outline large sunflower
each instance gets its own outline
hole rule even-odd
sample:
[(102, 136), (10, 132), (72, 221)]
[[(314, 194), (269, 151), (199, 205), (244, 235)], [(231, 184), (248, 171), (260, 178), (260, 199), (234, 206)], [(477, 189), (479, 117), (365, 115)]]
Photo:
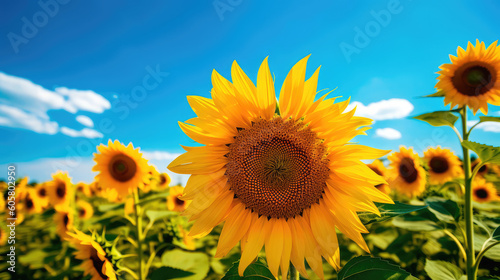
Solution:
[[(377, 174), (381, 176), (385, 179), (386, 179), (387, 175), (387, 169), (384, 165), (382, 161), (377, 159), (372, 162), (373, 163), (368, 164), (368, 167), (374, 171)], [(391, 190), (390, 189), (387, 183), (383, 183), (375, 186), (378, 189), (386, 194), (389, 194)]]
[(91, 170), (99, 172), (95, 179), (105, 189), (113, 189), (117, 191), (118, 196), (125, 197), (137, 188), (142, 188), (144, 184), (149, 182), (148, 173), (150, 169), (147, 163), (147, 160), (143, 158), (141, 153), (139, 152), (139, 148), (135, 149), (131, 143), (126, 147), (117, 140), (113, 143), (110, 139), (107, 146), (102, 144), (97, 147), (99, 153), (94, 155), (94, 160), (97, 164)]
[(71, 179), (66, 172), (59, 171), (52, 175), (53, 180), (49, 184), (49, 191), (50, 201), (54, 208), (58, 211), (66, 212), (69, 207), (70, 200), (74, 193), (72, 188)]
[(426, 182), (426, 175), (425, 171), (419, 162), (419, 157), (417, 153), (414, 153), (412, 148), (407, 149), (406, 147), (401, 146), (399, 152), (395, 152), (387, 157), (390, 161), (389, 178), (389, 185), (397, 191), (410, 197), (416, 196), (420, 194), (425, 190)]
[(435, 148), (429, 147), (424, 153), (424, 157), (429, 167), (429, 182), (432, 184), (441, 184), (445, 183), (458, 176), (462, 173), (461, 163), (458, 157), (449, 149), (444, 149), (439, 146)]
[(112, 264), (107, 257), (106, 253), (100, 245), (92, 237), (87, 235), (82, 232), (75, 229), (75, 233), (68, 232), (68, 239), (72, 245), (76, 248), (75, 257), (80, 260), (84, 260), (81, 266), (84, 270), (84, 275), (91, 275), (91, 280), (116, 280), (117, 278)]
[(499, 195), (498, 197), (497, 191), (493, 184), (485, 181), (484, 179), (480, 178), (476, 178), (473, 183), (472, 189), (473, 199), (474, 201), (482, 203), (487, 202), (498, 200), (499, 200)]
[(466, 50), (458, 47), (457, 52), (457, 56), (450, 55), (451, 64), (444, 64), (440, 66), (438, 81), (435, 87), (439, 90), (444, 91), (445, 97), (444, 101), (446, 106), (450, 103), (452, 108), (458, 105), (460, 107), (467, 105), (475, 114), (479, 109), (486, 115), (488, 110), (488, 103), (495, 105), (500, 105), (500, 47), (497, 47), (497, 42), (492, 43), (486, 50), (484, 42), (480, 42), (476, 39), (476, 47), (469, 42)]
[(334, 99), (326, 99), (326, 94), (315, 101), (319, 69), (305, 82), (306, 67), (308, 56), (298, 62), (288, 74), (281, 89), (279, 101), (276, 100), (273, 77), (269, 69), (267, 57), (262, 63), (258, 72), (256, 87), (235, 61), (232, 67), (232, 84), (214, 70), (212, 76), (212, 99), (189, 95), (188, 100), (197, 117), (180, 124), (181, 128), (189, 137), (204, 145), (199, 147), (184, 147), (187, 152), (175, 159), (169, 166), (170, 171), (182, 174), (191, 174), (184, 191), (183, 200), (193, 200), (184, 213), (195, 220), (190, 232), (190, 236), (201, 237), (206, 235), (217, 225), (225, 221), (219, 240), (216, 256), (223, 257), (241, 240), (242, 254), (239, 269), (240, 276), (255, 258), (264, 245), (270, 270), (277, 277), (280, 266), (283, 275), (287, 274), (290, 260), (302, 275), (307, 275), (304, 257), (318, 277), (323, 277), (322, 256), (335, 268), (340, 267), (339, 250), (335, 229), (339, 229), (368, 252), (367, 246), (361, 234), (368, 232), (357, 216), (357, 211), (379, 212), (373, 201), (391, 203), (391, 199), (373, 186), (386, 182), (359, 159), (376, 159), (388, 152), (348, 143), (356, 135), (364, 134), (372, 120), (354, 116), (354, 110), (344, 113), (349, 101), (334, 103)]

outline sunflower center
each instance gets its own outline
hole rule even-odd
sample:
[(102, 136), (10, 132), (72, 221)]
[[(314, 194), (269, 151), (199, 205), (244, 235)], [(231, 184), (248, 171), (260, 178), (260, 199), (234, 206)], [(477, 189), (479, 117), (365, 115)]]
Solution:
[(178, 198), (181, 196), (179, 196), (175, 198), (175, 204), (179, 206), (183, 206), (185, 203), (186, 202)]
[(82, 209), (79, 210), (79, 216), (80, 218), (85, 216), (86, 212), (86, 210), (82, 208)]
[(109, 163), (109, 170), (112, 177), (116, 180), (120, 182), (125, 182), (131, 180), (135, 175), (137, 170), (137, 166), (134, 160), (130, 157), (126, 155), (122, 154), (118, 154), (111, 159)]
[(64, 218), (63, 216), (63, 222), (66, 229), (67, 227), (69, 222), (69, 218), (68, 214), (65, 214)]
[(289, 218), (302, 214), (303, 210), (308, 208), (321, 198), (329, 173), (326, 149), (315, 133), (300, 122), (285, 121), (278, 117), (272, 120), (260, 120), (253, 124), (251, 128), (240, 130), (233, 143), (229, 145), (228, 161), (226, 173), (235, 196), (240, 199), (250, 210), (271, 218)]
[(429, 165), (431, 169), (434, 173), (438, 173), (438, 174), (446, 172), (449, 168), (449, 166), (448, 162), (445, 158), (441, 157), (434, 157), (429, 161)]
[(46, 195), (46, 190), (45, 188), (41, 188), (40, 190), (39, 188), (38, 195), (41, 197), (45, 197)]
[(452, 78), (452, 82), (457, 91), (464, 95), (471, 96), (478, 96), (484, 94), (490, 90), (493, 86), (495, 82), (496, 78), (495, 71), (487, 64), (480, 62), (474, 61), (476, 62), (470, 62), (463, 65), (456, 70), (454, 75)]
[(91, 251), (90, 255), (90, 259), (92, 260), (93, 265), (95, 269), (99, 274), (99, 276), (103, 279), (109, 279), (109, 277), (102, 272), (103, 267), (105, 263), (105, 261), (104, 261), (99, 258), (97, 250), (93, 247), (91, 247), (90, 251)]
[(160, 177), (160, 183), (161, 185), (165, 184), (167, 180), (166, 181), (166, 176), (163, 174), (161, 174)]
[(477, 189), (475, 192), (476, 197), (481, 198), (479, 199), (484, 199), (488, 198), (488, 192), (484, 189)]
[(417, 180), (418, 173), (415, 167), (415, 165), (413, 159), (409, 158), (403, 158), (400, 163), (399, 168), (399, 172), (401, 177), (408, 183), (412, 183)]
[(26, 201), (27, 210), (28, 208), (29, 210), (33, 209), (34, 205), (33, 200), (32, 201), (31, 197), (28, 197), (28, 198)]
[(60, 183), (57, 185), (56, 192), (57, 196), (60, 198), (64, 198), (66, 194), (66, 185), (64, 183)]

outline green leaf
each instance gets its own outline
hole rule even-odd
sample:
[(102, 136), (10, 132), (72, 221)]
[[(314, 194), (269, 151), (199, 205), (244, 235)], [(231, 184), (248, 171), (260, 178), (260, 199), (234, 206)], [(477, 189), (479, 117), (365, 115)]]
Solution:
[(451, 200), (448, 200), (436, 197), (430, 198), (425, 200), (425, 201), (429, 207), (429, 210), (440, 220), (449, 223), (453, 223), (459, 219), (460, 215), (460, 209), (457, 203)]
[(194, 273), (187, 271), (166, 266), (163, 266), (153, 271), (150, 277), (151, 280), (160, 280), (175, 279), (182, 278), (193, 275)]
[(174, 249), (163, 254), (161, 259), (162, 265), (175, 268), (193, 273), (194, 274), (189, 276), (181, 278), (184, 280), (201, 280), (205, 278), (210, 269), (209, 262), (209, 257), (205, 253), (197, 252), (186, 252), (179, 249)]
[(500, 117), (484, 116), (479, 117), (480, 119), (480, 123), (485, 122), (500, 122)]
[(239, 276), (238, 269), (239, 261), (233, 263), (230, 269), (229, 269), (221, 280), (228, 280), (251, 279), (256, 280), (271, 279), (275, 279), (271, 272), (263, 262), (260, 259), (255, 262), (249, 265), (243, 273), (243, 277)]
[[(479, 234), (475, 234), (474, 237), (474, 247), (476, 252), (480, 252), (481, 251), (488, 246), (498, 243), (498, 241), (494, 241), (491, 237)], [(490, 259), (495, 261), (500, 262), (500, 246), (498, 245), (497, 245), (490, 248), (485, 252), (484, 256)]]
[(417, 279), (404, 270), (399, 267), (379, 258), (375, 258), (368, 256), (360, 256), (352, 259), (338, 272), (338, 280), (355, 280), (378, 279), (405, 280), (413, 280)]
[(392, 220), (393, 225), (400, 228), (406, 229), (412, 231), (432, 231), (441, 229), (435, 222), (428, 219), (424, 217), (418, 216), (400, 216)]
[(410, 213), (412, 212), (421, 210), (427, 208), (427, 205), (413, 205), (405, 204), (395, 201), (395, 203), (393, 204), (375, 203), (378, 208), (380, 212), (380, 218), (377, 214), (366, 212), (357, 214), (365, 226), (372, 223), (385, 221), (397, 216)]
[(445, 92), (442, 90), (439, 91), (435, 93), (423, 96), (421, 97), (443, 97), (445, 96)]
[(146, 213), (146, 215), (150, 221), (154, 223), (156, 220), (173, 215), (175, 215), (175, 212), (166, 210), (147, 210)]
[(458, 119), (458, 116), (455, 115), (449, 111), (434, 111), (436, 112), (427, 113), (417, 116), (413, 117), (413, 118), (424, 121), (428, 123), (433, 126), (448, 126), (453, 127), (455, 123)]
[(438, 261), (429, 260), (427, 259), (424, 269), (432, 280), (459, 280), (463, 275), (462, 270), (453, 264), (448, 262), (442, 261), (436, 260)]
[(482, 163), (489, 163), (487, 162), (493, 163), (500, 164), (500, 147), (496, 147), (478, 143), (477, 142), (467, 141), (462, 141), (462, 146), (466, 148), (475, 152), (478, 156), (481, 159)]

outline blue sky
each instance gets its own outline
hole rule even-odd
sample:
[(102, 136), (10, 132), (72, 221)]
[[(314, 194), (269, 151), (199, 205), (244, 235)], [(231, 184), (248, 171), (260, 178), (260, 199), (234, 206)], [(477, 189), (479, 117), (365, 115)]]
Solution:
[[(200, 95), (208, 97), (211, 87), (210, 76), (213, 68), (229, 79), (232, 60), (236, 60), (254, 82), (260, 64), (267, 55), (279, 89), (289, 69), (300, 59), (310, 54), (308, 77), (321, 64), (318, 88), (338, 88), (331, 96), (351, 97), (363, 114), (376, 119), (373, 129), (355, 141), (382, 149), (396, 149), (401, 145), (413, 146), (419, 153), (429, 145), (441, 145), (458, 151), (459, 147), (450, 128), (434, 128), (407, 117), (443, 108), (442, 99), (419, 99), (418, 96), (433, 93), (438, 66), (449, 61), (448, 54), (456, 54), (456, 48), (478, 38), (488, 44), (499, 39), (500, 5), (497, 1), (399, 1), (347, 1), (281, 2), (233, 0), (201, 1), (152, 1), (140, 5), (132, 1), (97, 1), (43, 0), (39, 1), (2, 1), (0, 15), (0, 168), (15, 162), (21, 175), (29, 175), (36, 180), (47, 180), (57, 168), (67, 169), (76, 180), (91, 180), (92, 154), (98, 144), (114, 138), (140, 147), (160, 170), (165, 171), (169, 161), (182, 151), (179, 144), (189, 145), (194, 143), (180, 131), (177, 122), (194, 116), (186, 100), (186, 95)], [(500, 127), (486, 126), (472, 133), (473, 140), (500, 146)], [(500, 107), (490, 106), (490, 115), (500, 115)], [(186, 179), (175, 175), (173, 181)]]

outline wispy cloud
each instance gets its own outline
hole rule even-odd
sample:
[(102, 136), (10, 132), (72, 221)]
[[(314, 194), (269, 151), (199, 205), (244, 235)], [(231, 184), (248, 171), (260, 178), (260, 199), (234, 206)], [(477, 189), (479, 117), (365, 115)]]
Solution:
[[(491, 132), (500, 133), (500, 123), (498, 122), (483, 122), (485, 123), (481, 123), (476, 126), (475, 129), (480, 129), (487, 132)], [(478, 121), (476, 120), (469, 120), (471, 121), (467, 121), (467, 123), (468, 127), (472, 127), (474, 125), (478, 123)]]
[(412, 103), (405, 99), (396, 98), (392, 98), (387, 100), (383, 100), (376, 102), (371, 103), (365, 106), (363, 103), (355, 101), (348, 106), (347, 110), (350, 110), (356, 107), (356, 111), (355, 115), (360, 116), (366, 117), (370, 118), (374, 120), (381, 120), (398, 119), (406, 117), (413, 111), (414, 107)]
[(91, 128), (94, 127), (94, 123), (93, 123), (92, 119), (91, 119), (87, 116), (83, 115), (79, 115), (76, 117), (76, 121), (83, 125)]
[(89, 135), (94, 136), (101, 133), (94, 131), (89, 134), (89, 130), (76, 136), (74, 132), (64, 133), (69, 131), (62, 129), (56, 121), (50, 119), (47, 112), (50, 110), (64, 110), (70, 113), (74, 114), (81, 111), (96, 113), (101, 113), (110, 108), (111, 104), (107, 99), (91, 90), (87, 90), (69, 89), (65, 87), (59, 87), (52, 90), (47, 89), (26, 79), (6, 74), (0, 72), (0, 125), (8, 127), (25, 129), (44, 134), (55, 134), (60, 131), (62, 133), (74, 137), (86, 137)]
[(102, 138), (103, 134), (93, 129), (88, 128), (84, 128), (81, 130), (77, 130), (62, 126), (60, 130), (61, 133), (71, 137), (76, 137), (95, 138)]
[(171, 161), (176, 158), (181, 154), (179, 153), (172, 153), (164, 151), (142, 151), (144, 158), (148, 159), (149, 160), (169, 160)]
[(394, 140), (399, 139), (403, 136), (402, 135), (398, 130), (391, 128), (382, 128), (380, 129), (376, 129), (375, 133), (376, 135), (376, 136), (384, 138), (390, 140)]

